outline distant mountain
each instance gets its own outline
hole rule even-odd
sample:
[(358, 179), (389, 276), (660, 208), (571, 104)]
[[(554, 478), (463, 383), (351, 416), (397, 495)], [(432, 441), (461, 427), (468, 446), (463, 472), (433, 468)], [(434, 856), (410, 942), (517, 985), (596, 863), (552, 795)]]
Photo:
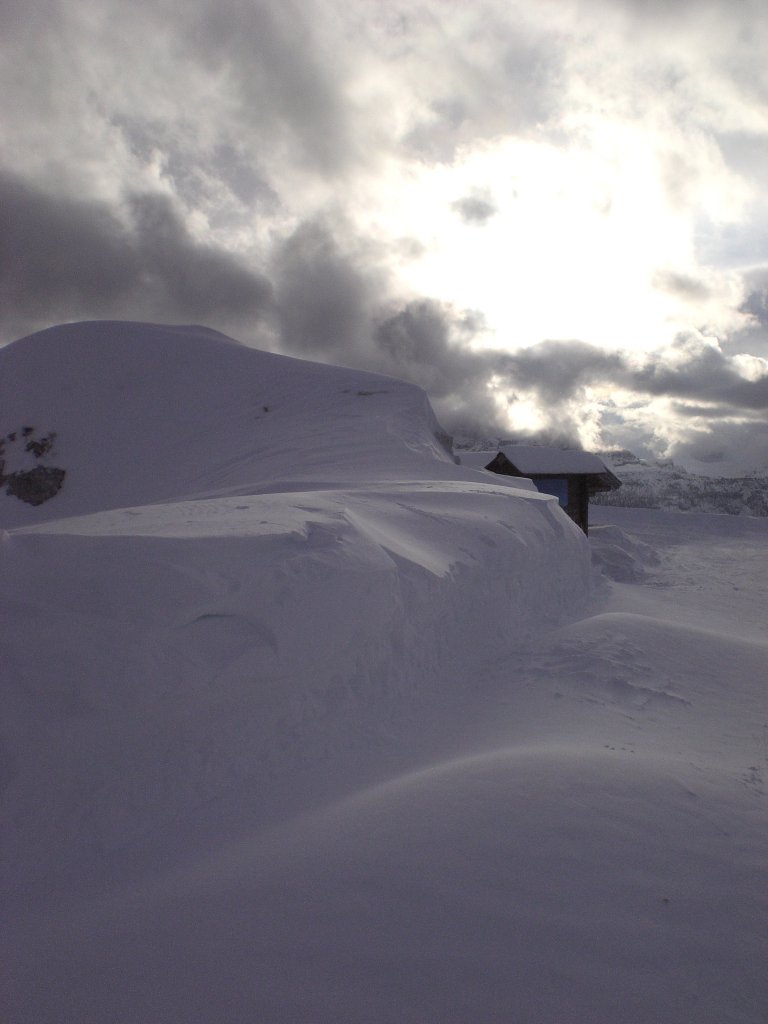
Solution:
[(639, 458), (628, 450), (613, 450), (598, 453), (621, 481), (623, 486), (617, 491), (598, 494), (592, 500), (593, 504), (678, 511), (692, 511), (716, 514), (768, 516), (768, 475), (758, 474), (731, 478), (706, 476), (690, 473), (670, 460), (649, 462)]

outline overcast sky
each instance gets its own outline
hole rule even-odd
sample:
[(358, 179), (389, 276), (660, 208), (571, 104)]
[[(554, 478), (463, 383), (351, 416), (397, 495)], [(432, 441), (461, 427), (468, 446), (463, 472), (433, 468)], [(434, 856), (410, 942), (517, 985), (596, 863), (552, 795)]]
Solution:
[(627, 446), (640, 454), (704, 460), (711, 467), (768, 465), (768, 54), (768, 11), (763, 0), (189, 0), (1, 0), (0, 342), (67, 320), (114, 318), (205, 324), (252, 344), (291, 354), (395, 373), (424, 385), (447, 428), (524, 439), (532, 434), (596, 447)]

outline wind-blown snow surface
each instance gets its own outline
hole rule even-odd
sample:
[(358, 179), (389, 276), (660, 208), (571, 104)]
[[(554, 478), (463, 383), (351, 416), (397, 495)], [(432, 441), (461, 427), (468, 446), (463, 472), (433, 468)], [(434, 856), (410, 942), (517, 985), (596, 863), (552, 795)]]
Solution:
[(766, 587), (767, 521), (600, 509), (591, 549), (607, 574), (590, 593), (589, 544), (550, 498), (453, 464), (422, 392), (399, 381), (252, 352), (207, 331), (96, 324), (55, 329), (0, 350), (3, 432), (29, 425), (58, 434), (52, 460), (68, 471), (61, 493), (36, 509), (6, 495), (1, 500), (4, 817), (4, 1019), (13, 1022), (481, 1022), (764, 1022), (768, 999), (766, 771)]

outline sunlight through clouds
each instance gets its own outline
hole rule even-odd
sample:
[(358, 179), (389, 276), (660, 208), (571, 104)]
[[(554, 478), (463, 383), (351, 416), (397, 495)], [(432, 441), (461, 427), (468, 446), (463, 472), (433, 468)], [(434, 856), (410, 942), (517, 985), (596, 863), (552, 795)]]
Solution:
[[(402, 204), (393, 225), (400, 235), (409, 230), (424, 243), (423, 253), (400, 272), (414, 291), (438, 297), (462, 307), (482, 309), (493, 332), (493, 344), (511, 349), (550, 338), (576, 337), (607, 346), (652, 347), (670, 336), (679, 304), (653, 292), (651, 279), (657, 265), (687, 266), (690, 257), (686, 218), (667, 214), (657, 180), (635, 164), (614, 172), (597, 153), (556, 149), (552, 144), (502, 140), (481, 152), (469, 154), (456, 166), (425, 170), (402, 190)], [(478, 182), (493, 198), (496, 213), (481, 228), (451, 214), (451, 200), (467, 193)]]

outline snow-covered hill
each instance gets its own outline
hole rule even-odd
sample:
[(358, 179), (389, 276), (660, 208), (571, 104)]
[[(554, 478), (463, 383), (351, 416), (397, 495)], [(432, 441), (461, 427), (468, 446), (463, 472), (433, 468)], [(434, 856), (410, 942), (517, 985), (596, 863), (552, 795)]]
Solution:
[(556, 503), (527, 484), (455, 465), (422, 391), (392, 379), (254, 352), (209, 331), (126, 324), (87, 324), (54, 329), (0, 351), (4, 491), (0, 504), (0, 602), (3, 1014), (9, 1024), (265, 1021), (274, 1024), (618, 1021), (634, 1024), (762, 1024), (768, 999), (765, 868), (768, 845), (766, 645), (768, 520), (596, 508), (589, 542)]
[[(54, 499), (34, 508), (0, 491), (0, 523), (7, 528), (86, 512), (186, 498), (335, 486), (349, 482), (441, 478), (452, 458), (423, 390), (406, 383), (368, 373), (316, 364), (250, 349), (208, 329), (95, 322), (51, 328), (0, 349), (0, 406), (7, 472), (47, 464), (66, 470), (65, 482)], [(53, 437), (52, 447), (36, 459), (25, 430), (31, 439)]]

